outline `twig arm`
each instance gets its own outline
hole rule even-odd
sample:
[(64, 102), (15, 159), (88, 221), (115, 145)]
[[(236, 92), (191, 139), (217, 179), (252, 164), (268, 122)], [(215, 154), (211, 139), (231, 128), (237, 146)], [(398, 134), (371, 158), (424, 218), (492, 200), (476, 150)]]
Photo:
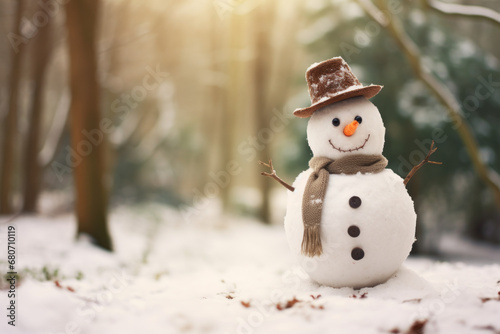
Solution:
[(295, 188), (284, 181), (279, 177), (277, 176), (276, 172), (273, 167), (272, 162), (273, 161), (269, 160), (269, 164), (259, 161), (259, 164), (263, 165), (267, 167), (271, 170), (271, 173), (265, 172), (261, 172), (261, 175), (269, 177), (277, 181), (283, 186), (292, 192), (296, 189)]
[(430, 157), (437, 149), (438, 148), (434, 148), (434, 141), (432, 141), (430, 149), (423, 161), (422, 161), (417, 165), (412, 168), (404, 180), (404, 185), (406, 185), (414, 175), (424, 164), (428, 163), (433, 164), (437, 164), (441, 165), (443, 163), (441, 162), (430, 161), (429, 159)]

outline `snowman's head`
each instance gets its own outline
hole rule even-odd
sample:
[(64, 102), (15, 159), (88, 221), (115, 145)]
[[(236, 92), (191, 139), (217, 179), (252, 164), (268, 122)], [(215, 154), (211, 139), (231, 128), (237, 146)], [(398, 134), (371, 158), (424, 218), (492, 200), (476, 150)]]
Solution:
[(382, 154), (384, 142), (385, 128), (379, 111), (376, 106), (364, 97), (355, 97), (339, 102), (331, 104), (313, 113), (308, 123), (307, 132), (307, 139), (314, 156), (320, 156), (329, 158), (334, 160), (350, 154)]

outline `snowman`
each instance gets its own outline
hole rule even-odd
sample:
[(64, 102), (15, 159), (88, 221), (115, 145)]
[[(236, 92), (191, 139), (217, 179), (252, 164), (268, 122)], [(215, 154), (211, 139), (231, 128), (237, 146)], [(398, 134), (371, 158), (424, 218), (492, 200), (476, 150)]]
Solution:
[(377, 94), (383, 87), (377, 85), (363, 86), (354, 75), (346, 62), (340, 56), (313, 65), (305, 72), (312, 104), (310, 107), (294, 110), (294, 116), (308, 118), (307, 137), (313, 156), (309, 163), (310, 168), (298, 175), (292, 187), (278, 177), (271, 164), (260, 163), (271, 169), (271, 173), (261, 173), (275, 179), (289, 189), (286, 216), (284, 222), (287, 239), (292, 253), (311, 278), (319, 284), (335, 287), (351, 287), (356, 289), (374, 286), (385, 282), (395, 274), (409, 254), (415, 239), (416, 217), (414, 206), (405, 186), (416, 170), (429, 161), (429, 157), (436, 149), (432, 147), (423, 162), (413, 168), (405, 180), (386, 167), (387, 161), (382, 154), (384, 142), (385, 129), (379, 110), (369, 99)]

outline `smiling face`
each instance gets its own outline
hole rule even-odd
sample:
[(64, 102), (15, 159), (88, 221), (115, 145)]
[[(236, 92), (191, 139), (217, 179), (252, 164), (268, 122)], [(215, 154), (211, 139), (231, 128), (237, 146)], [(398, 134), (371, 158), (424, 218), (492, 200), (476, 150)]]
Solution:
[(382, 154), (384, 142), (385, 128), (380, 113), (374, 104), (364, 97), (356, 97), (329, 105), (313, 113), (308, 123), (307, 132), (307, 139), (314, 156), (318, 157), (320, 156), (329, 158), (334, 160), (347, 155), (354, 154)]

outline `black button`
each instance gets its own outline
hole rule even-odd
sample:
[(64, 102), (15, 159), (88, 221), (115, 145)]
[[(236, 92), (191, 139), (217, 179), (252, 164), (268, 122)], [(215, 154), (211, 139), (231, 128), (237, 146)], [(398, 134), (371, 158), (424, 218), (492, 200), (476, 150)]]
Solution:
[(361, 248), (357, 247), (353, 249), (351, 253), (351, 257), (355, 260), (361, 260), (364, 256), (364, 252)]
[(349, 204), (352, 208), (356, 208), (360, 207), (361, 203), (362, 203), (361, 199), (357, 196), (352, 196), (349, 200)]
[(350, 227), (349, 225), (348, 232), (349, 236), (353, 237), (354, 238), (358, 237), (360, 235), (360, 231), (359, 227), (355, 226), (356, 225), (351, 225)]

